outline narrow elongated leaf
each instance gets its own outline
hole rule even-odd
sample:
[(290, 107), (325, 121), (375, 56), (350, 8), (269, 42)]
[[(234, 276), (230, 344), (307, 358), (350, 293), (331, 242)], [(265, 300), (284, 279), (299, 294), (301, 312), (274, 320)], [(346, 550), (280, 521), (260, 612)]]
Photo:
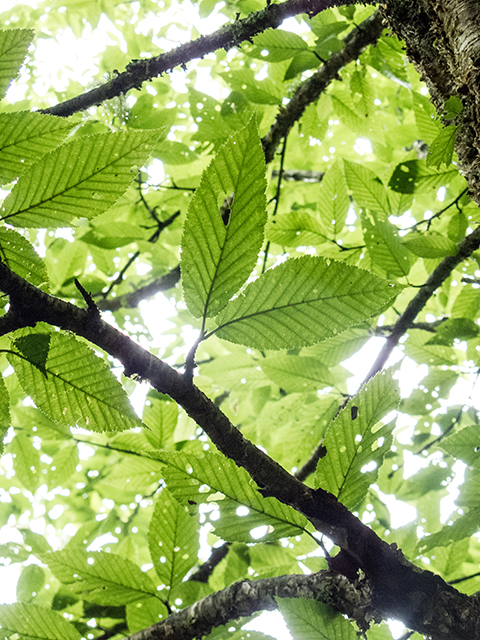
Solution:
[(268, 271), (245, 289), (245, 293), (230, 303), (217, 319), (218, 324), (217, 335), (223, 339), (261, 349), (279, 349), (310, 345), (335, 335), (372, 315), (398, 293), (402, 287), (388, 282), (364, 270), (331, 260), (309, 256), (290, 260)]
[(16, 603), (0, 605), (0, 622), (2, 633), (5, 638), (15, 633), (22, 639), (29, 640), (80, 640), (81, 636), (75, 627), (59, 613), (33, 604)]
[(297, 640), (354, 640), (358, 637), (352, 624), (345, 620), (342, 615), (324, 603), (319, 601), (300, 598), (275, 598), (279, 609), (287, 624), (292, 636)]
[[(265, 163), (254, 117), (244, 128), (232, 136), (220, 149), (204, 173), (201, 182), (192, 199), (185, 224), (182, 245), (182, 278), (186, 302), (192, 314), (198, 317), (216, 315), (245, 282), (255, 265), (263, 240), (264, 228), (266, 221), (265, 198)], [(222, 218), (220, 209), (226, 198), (233, 199)]]
[(383, 373), (376, 376), (343, 408), (326, 432), (324, 443), (327, 453), (325, 457), (319, 460), (316, 472), (316, 486), (332, 493), (348, 508), (353, 509), (366, 493), (369, 487), (376, 479), (385, 454), (391, 448), (392, 432), (395, 422), (384, 425), (375, 426), (385, 415), (397, 407), (400, 399), (396, 383), (391, 379), (391, 374)]
[(69, 119), (45, 115), (33, 112), (0, 113), (0, 184), (4, 184), (13, 180), (23, 174), (29, 166), (38, 160), (47, 153), (52, 151), (60, 144), (75, 125)]
[(344, 225), (350, 204), (347, 192), (347, 187), (344, 175), (338, 163), (335, 163), (332, 167), (327, 170), (319, 188), (318, 208), (325, 232), (331, 237), (340, 233)]
[(117, 201), (131, 183), (136, 172), (146, 161), (154, 149), (161, 130), (100, 134), (79, 138), (56, 149), (42, 158), (24, 173), (5, 200), (1, 212), (2, 218), (14, 226), (35, 228), (68, 226), (73, 217), (85, 217), (90, 219), (105, 211)]
[(362, 223), (364, 230), (364, 237), (368, 250), (373, 262), (381, 268), (386, 273), (387, 277), (400, 277), (408, 275), (411, 266), (410, 259), (410, 254), (406, 246), (402, 244), (396, 227), (387, 220), (382, 221), (374, 218), (371, 220), (366, 215), (362, 217)]
[(4, 449), (3, 440), (11, 424), (10, 404), (10, 400), (9, 395), (4, 379), (2, 375), (0, 375), (0, 455), (2, 454)]
[(33, 247), (26, 238), (15, 231), (0, 226), (0, 259), (13, 271), (33, 284), (40, 287), (44, 290), (48, 289), (48, 274), (43, 260), (37, 253)]
[(186, 574), (196, 563), (199, 546), (198, 525), (197, 519), (188, 514), (188, 510), (172, 497), (168, 490), (164, 489), (158, 499), (150, 523), (148, 539), (150, 554), (156, 571), (161, 583), (170, 589), (181, 583)]
[(33, 446), (33, 440), (21, 432), (17, 432), (8, 447), (9, 452), (12, 454), (13, 462), (13, 466), (16, 478), (29, 490), (34, 493), (43, 480), (41, 474), (40, 452)]
[(349, 187), (353, 191), (353, 196), (357, 203), (361, 206), (380, 213), (391, 214), (387, 191), (380, 180), (371, 170), (360, 164), (344, 160), (344, 168), (346, 180)]
[(40, 559), (47, 565), (58, 580), (67, 585), (75, 592), (82, 594), (92, 602), (97, 602), (104, 605), (122, 605), (153, 597), (157, 592), (156, 587), (150, 577), (131, 561), (118, 555), (105, 552), (88, 552), (83, 549), (70, 548), (59, 551), (39, 555)]
[(25, 391), (46, 414), (56, 421), (67, 426), (80, 426), (86, 429), (97, 431), (119, 431), (141, 425), (140, 421), (134, 412), (122, 387), (103, 360), (95, 355), (89, 347), (78, 341), (72, 336), (60, 333), (52, 333), (50, 340), (50, 346), (45, 366), (46, 377), (37, 367), (24, 359), (10, 354), (9, 359)]
[[(269, 528), (268, 533), (261, 541), (267, 541), (300, 534), (307, 523), (306, 519), (296, 511), (272, 498), (263, 498), (254, 487), (247, 472), (242, 468), (237, 467), (234, 462), (218, 454), (206, 453), (201, 457), (182, 453), (161, 452), (152, 453), (152, 456), (168, 465), (164, 475), (169, 491), (183, 505), (191, 506), (204, 502), (212, 502), (212, 495), (219, 506), (221, 518), (213, 523), (221, 536), (230, 541), (253, 542), (254, 538), (250, 534), (251, 530), (261, 525)], [(249, 510), (248, 515), (241, 516), (237, 515), (238, 506), (246, 506)], [(222, 493), (225, 497), (217, 496), (218, 492)]]
[(3, 99), (12, 80), (15, 79), (27, 53), (34, 36), (34, 31), (31, 29), (11, 29), (7, 30), (0, 30), (0, 99)]
[(426, 161), (427, 167), (434, 167), (439, 168), (444, 162), (447, 167), (451, 164), (453, 155), (456, 136), (458, 127), (454, 125), (449, 125), (442, 129), (440, 132), (432, 142), (430, 146)]

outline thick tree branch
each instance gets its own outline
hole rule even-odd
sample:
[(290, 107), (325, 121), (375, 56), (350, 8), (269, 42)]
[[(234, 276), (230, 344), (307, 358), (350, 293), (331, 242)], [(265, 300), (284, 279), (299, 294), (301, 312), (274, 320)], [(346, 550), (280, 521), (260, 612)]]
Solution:
[(6, 265), (0, 262), (0, 289), (10, 297), (10, 308), (2, 319), (2, 334), (19, 327), (32, 326), (42, 321), (72, 332), (85, 338), (122, 362), (126, 375), (138, 374), (141, 379), (149, 381), (154, 388), (174, 399), (207, 434), (221, 452), (247, 470), (263, 495), (274, 497), (305, 515), (318, 531), (326, 535), (343, 550), (341, 574), (355, 575), (357, 568), (362, 569), (371, 585), (373, 606), (380, 611), (384, 618), (392, 617), (401, 620), (409, 627), (440, 640), (472, 639), (480, 636), (480, 608), (476, 599), (462, 595), (433, 573), (419, 569), (406, 560), (398, 548), (387, 544), (357, 518), (332, 495), (321, 489), (314, 490), (306, 486), (243, 436), (222, 411), (194, 385), (190, 383), (177, 371), (144, 349), (122, 333), (89, 312), (41, 291), (8, 269)]
[(377, 11), (349, 33), (343, 41), (345, 47), (332, 55), (317, 72), (299, 86), (286, 106), (281, 108), (274, 123), (262, 141), (266, 162), (269, 163), (273, 158), (280, 141), (288, 132), (291, 127), (299, 120), (307, 106), (316, 100), (329, 84), (338, 77), (339, 71), (349, 63), (357, 59), (365, 47), (376, 42), (382, 33), (383, 27), (382, 16)]
[(145, 299), (153, 296), (157, 293), (173, 288), (180, 281), (180, 266), (178, 265), (168, 273), (161, 277), (156, 279), (152, 282), (129, 293), (123, 294), (114, 298), (96, 301), (98, 308), (103, 311), (107, 310), (114, 311), (123, 308), (136, 308), (140, 302)]
[(305, 13), (311, 17), (330, 7), (352, 4), (351, 0), (288, 0), (280, 4), (269, 4), (264, 10), (251, 14), (246, 18), (225, 26), (213, 33), (177, 47), (171, 51), (152, 58), (133, 61), (127, 65), (126, 70), (102, 85), (76, 97), (41, 111), (45, 113), (65, 117), (99, 104), (105, 101), (126, 93), (134, 88), (139, 90), (143, 83), (173, 69), (178, 66), (184, 66), (193, 59), (202, 58), (209, 53), (222, 48), (228, 50), (270, 28), (277, 28), (286, 18)]
[(166, 640), (172, 638), (176, 640), (190, 640), (209, 634), (213, 628), (240, 617), (248, 617), (259, 611), (278, 609), (276, 598), (300, 598), (313, 599), (326, 603), (343, 612), (358, 623), (361, 629), (367, 629), (371, 620), (376, 615), (371, 603), (371, 595), (367, 581), (352, 585), (345, 577), (325, 571), (311, 575), (284, 575), (280, 577), (251, 581), (247, 580), (236, 583), (223, 590), (210, 595), (189, 607), (169, 615), (166, 619), (130, 636), (129, 640)]

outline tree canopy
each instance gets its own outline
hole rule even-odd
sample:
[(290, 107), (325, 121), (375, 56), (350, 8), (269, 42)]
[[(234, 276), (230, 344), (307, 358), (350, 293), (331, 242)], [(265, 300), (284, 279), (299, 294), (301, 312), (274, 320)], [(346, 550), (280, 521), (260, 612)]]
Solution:
[[(405, 624), (405, 638), (480, 639), (480, 497), (480, 440), (475, 395), (480, 359), (480, 6), (476, 0), (391, 0), (362, 6), (345, 0), (219, 1), (40, 0), (27, 5), (17, 3), (1, 13), (0, 48), (0, 430), (2, 437), (0, 523), (10, 527), (11, 541), (0, 544), (1, 563), (22, 565), (14, 603), (0, 605), (0, 637), (24, 640), (191, 639), (260, 640), (269, 636), (242, 627), (262, 611), (279, 609), (294, 639), (392, 639), (389, 619)], [(362, 351), (366, 379), (353, 391), (348, 359)], [(415, 517), (405, 525), (394, 525), (400, 503), (414, 507)]]

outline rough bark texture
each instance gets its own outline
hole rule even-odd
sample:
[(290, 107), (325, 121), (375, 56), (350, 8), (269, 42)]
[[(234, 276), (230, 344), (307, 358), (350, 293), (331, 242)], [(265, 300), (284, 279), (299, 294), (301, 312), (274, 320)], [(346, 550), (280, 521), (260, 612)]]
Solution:
[(480, 3), (476, 0), (387, 0), (382, 6), (383, 15), (391, 30), (405, 41), (407, 54), (428, 86), (432, 100), (439, 112), (443, 110), (446, 100), (452, 96), (459, 96), (463, 105), (462, 112), (453, 123), (460, 126), (457, 136), (456, 148), (461, 169), (468, 182), (471, 196), (480, 206)]

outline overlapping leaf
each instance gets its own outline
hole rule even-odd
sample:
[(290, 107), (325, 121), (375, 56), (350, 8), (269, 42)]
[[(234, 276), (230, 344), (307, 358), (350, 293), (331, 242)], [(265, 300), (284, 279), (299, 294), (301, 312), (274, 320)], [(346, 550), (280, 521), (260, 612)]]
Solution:
[(344, 175), (338, 163), (335, 163), (332, 167), (327, 170), (319, 188), (318, 209), (323, 226), (325, 231), (330, 237), (334, 237), (342, 231), (350, 204), (347, 192), (347, 187)]
[[(265, 199), (265, 164), (255, 121), (253, 117), (247, 126), (231, 137), (220, 149), (202, 176), (202, 180), (192, 199), (185, 224), (182, 245), (182, 278), (186, 302), (192, 314), (198, 317), (216, 315), (244, 283), (252, 271), (262, 244), (266, 220)], [(233, 197), (233, 201), (222, 219), (220, 209), (225, 199)]]
[(81, 636), (75, 627), (59, 613), (33, 604), (16, 603), (0, 605), (0, 624), (3, 636), (8, 637), (16, 633), (21, 640), (80, 640)]
[(61, 333), (51, 333), (49, 352), (44, 366), (46, 375), (35, 365), (15, 355), (9, 355), (9, 360), (14, 368), (24, 390), (45, 413), (56, 421), (67, 426), (77, 426), (96, 431), (119, 431), (137, 426), (141, 423), (134, 412), (122, 387), (103, 360), (95, 355), (91, 349), (71, 336)]
[(106, 210), (117, 201), (131, 183), (137, 170), (144, 164), (154, 149), (161, 130), (100, 134), (82, 137), (59, 147), (39, 160), (24, 173), (3, 203), (1, 217), (14, 226), (35, 228), (68, 226), (73, 217), (92, 218)]
[(10, 403), (9, 395), (4, 379), (2, 375), (0, 375), (0, 454), (3, 453), (4, 446), (3, 443), (3, 439), (6, 435), (7, 431), (11, 424)]
[(171, 589), (181, 582), (189, 570), (196, 564), (199, 545), (198, 526), (197, 519), (188, 514), (188, 510), (172, 497), (168, 490), (164, 489), (158, 499), (150, 523), (148, 535), (148, 541), (151, 558), (158, 576), (162, 584)]
[(360, 206), (368, 208), (369, 210), (389, 215), (390, 211), (390, 205), (387, 191), (377, 176), (368, 168), (360, 164), (344, 160), (344, 168), (346, 180), (349, 187), (353, 193), (353, 197)]
[(26, 55), (34, 36), (34, 31), (31, 29), (11, 29), (7, 30), (0, 30), (0, 99), (3, 99), (11, 82), (17, 75)]
[(373, 262), (380, 267), (387, 275), (387, 277), (400, 277), (408, 275), (411, 266), (410, 259), (410, 254), (407, 248), (402, 244), (396, 227), (387, 220), (370, 219), (365, 214), (362, 218), (365, 240), (368, 250)]
[(47, 153), (51, 152), (60, 144), (75, 125), (69, 119), (45, 115), (33, 112), (0, 113), (0, 184), (4, 184), (17, 178), (25, 172), (28, 167)]
[(280, 612), (284, 618), (291, 633), (295, 640), (353, 640), (357, 639), (357, 633), (351, 623), (344, 619), (342, 615), (327, 605), (320, 601), (298, 598), (276, 598)]
[(68, 548), (60, 551), (40, 555), (41, 560), (47, 565), (58, 580), (67, 585), (75, 592), (84, 595), (90, 602), (97, 602), (104, 605), (123, 605), (152, 597), (157, 593), (156, 587), (150, 577), (131, 561), (118, 555), (105, 552), (88, 552), (83, 549)]
[[(250, 531), (260, 526), (268, 527), (268, 533), (261, 541), (273, 540), (300, 534), (307, 523), (306, 519), (296, 511), (272, 498), (263, 498), (254, 487), (247, 472), (243, 468), (239, 468), (233, 461), (218, 454), (206, 453), (201, 457), (187, 454), (159, 451), (151, 455), (169, 466), (163, 472), (169, 491), (183, 505), (192, 505), (215, 500), (219, 506), (221, 517), (214, 524), (218, 535), (232, 541), (253, 542)], [(238, 506), (246, 506), (249, 510), (249, 515), (237, 516)], [(225, 495), (224, 500), (218, 493)]]
[(376, 479), (385, 454), (390, 449), (394, 422), (384, 425), (375, 426), (385, 415), (397, 407), (400, 400), (396, 384), (387, 372), (374, 377), (342, 410), (328, 429), (323, 442), (327, 452), (326, 456), (319, 460), (316, 472), (316, 485), (333, 494), (348, 508), (354, 508), (366, 493), (369, 487)]
[(230, 341), (261, 349), (281, 349), (310, 345), (334, 336), (349, 327), (371, 316), (398, 293), (402, 287), (388, 282), (364, 270), (338, 262), (310, 256), (289, 260), (266, 273), (246, 288), (244, 294), (232, 301), (217, 318), (218, 328), (216, 332), (218, 336)]
[(27, 239), (15, 231), (0, 226), (0, 259), (13, 271), (33, 284), (43, 289), (47, 288), (48, 278), (47, 271), (44, 262)]

